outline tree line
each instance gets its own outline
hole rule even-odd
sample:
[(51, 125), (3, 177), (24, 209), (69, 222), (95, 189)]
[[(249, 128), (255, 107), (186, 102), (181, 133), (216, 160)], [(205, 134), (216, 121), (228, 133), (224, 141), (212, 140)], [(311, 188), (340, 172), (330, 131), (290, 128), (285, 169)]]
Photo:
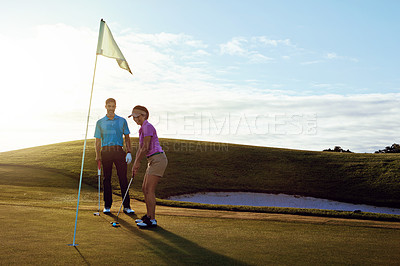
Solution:
[(395, 143), (390, 146), (385, 147), (385, 149), (381, 150), (375, 151), (375, 153), (400, 153), (400, 144), (397, 144)]
[[(383, 150), (380, 150), (374, 152), (376, 153), (400, 153), (400, 144), (397, 144), (395, 143), (390, 146), (385, 147)], [(339, 146), (335, 146), (334, 149), (331, 149), (331, 148), (323, 150), (325, 152), (335, 152), (350, 153), (354, 153), (348, 149), (346, 150), (343, 149)]]

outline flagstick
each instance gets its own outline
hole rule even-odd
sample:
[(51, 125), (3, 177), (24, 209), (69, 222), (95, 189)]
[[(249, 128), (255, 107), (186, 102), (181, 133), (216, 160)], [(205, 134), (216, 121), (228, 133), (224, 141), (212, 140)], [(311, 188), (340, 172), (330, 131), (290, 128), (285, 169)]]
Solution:
[(76, 246), (79, 245), (75, 243), (77, 226), (77, 221), (79, 208), (80, 196), (82, 180), (84, 164), (85, 153), (86, 147), (88, 128), (91, 107), (91, 106), (93, 91), (95, 76), (97, 63), (97, 59), (98, 55), (96, 54), (95, 64), (93, 77), (91, 91), (87, 120), (85, 137), (84, 144), (82, 159), (80, 176), (79, 187), (77, 205), (76, 211), (75, 226), (74, 231), (73, 244), (69, 244), (69, 246)]

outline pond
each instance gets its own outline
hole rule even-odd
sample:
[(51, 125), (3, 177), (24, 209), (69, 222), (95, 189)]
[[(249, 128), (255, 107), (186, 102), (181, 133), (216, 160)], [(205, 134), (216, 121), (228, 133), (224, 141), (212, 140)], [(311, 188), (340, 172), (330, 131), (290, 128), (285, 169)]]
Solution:
[(169, 197), (170, 200), (208, 204), (229, 205), (262, 206), (277, 207), (285, 207), (332, 210), (349, 211), (354, 211), (359, 210), (363, 212), (382, 213), (400, 215), (400, 209), (387, 207), (379, 207), (361, 204), (355, 204), (340, 202), (324, 199), (294, 195), (257, 193), (245, 192), (209, 192), (205, 193), (189, 194), (177, 196)]

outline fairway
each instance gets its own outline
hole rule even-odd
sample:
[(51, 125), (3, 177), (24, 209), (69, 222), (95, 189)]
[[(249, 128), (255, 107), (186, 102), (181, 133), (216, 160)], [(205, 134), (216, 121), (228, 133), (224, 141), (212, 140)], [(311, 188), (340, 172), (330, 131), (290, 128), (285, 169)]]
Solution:
[[(396, 265), (400, 259), (400, 223), (392, 222), (367, 221), (287, 215), (186, 209), (158, 206), (159, 227), (153, 230), (139, 230), (133, 221), (137, 216), (120, 215), (121, 228), (114, 228), (110, 224), (114, 219), (120, 203), (119, 197), (114, 195), (113, 215), (96, 217), (93, 213), (97, 207), (97, 189), (83, 185), (76, 241), (79, 246), (75, 248), (66, 245), (72, 243), (73, 235), (78, 184), (76, 180), (58, 173), (24, 167), (2, 165), (0, 169), (0, 220), (3, 227), (1, 235), (2, 250), (8, 250), (0, 255), (3, 264), (17, 264), (96, 265), (101, 264), (170, 265), (207, 264), (219, 265), (272, 264), (276, 265), (311, 264), (361, 264), (366, 265), (381, 264)], [(133, 201), (133, 207), (140, 217), (145, 209), (143, 202)]]

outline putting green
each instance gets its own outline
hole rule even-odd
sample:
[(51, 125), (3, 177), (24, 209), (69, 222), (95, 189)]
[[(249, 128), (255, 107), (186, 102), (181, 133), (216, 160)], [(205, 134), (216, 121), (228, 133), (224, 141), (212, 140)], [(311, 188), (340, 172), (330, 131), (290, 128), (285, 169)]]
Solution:
[[(113, 215), (94, 216), (92, 212), (97, 211), (97, 189), (83, 185), (76, 241), (79, 246), (75, 248), (66, 245), (72, 243), (73, 235), (78, 184), (75, 180), (61, 174), (26, 167), (0, 166), (0, 199), (1, 245), (3, 251), (0, 256), (1, 262), (5, 264), (54, 264), (58, 265), (119, 264), (169, 265), (206, 264), (222, 265), (243, 264), (377, 264), (396, 265), (400, 259), (400, 223), (391, 222), (366, 221), (273, 214), (248, 213), (186, 209), (159, 206), (157, 210), (159, 227), (151, 230), (142, 230), (137, 228), (134, 222), (137, 216), (129, 216), (122, 213), (119, 220), (121, 227), (113, 228), (109, 222), (114, 221), (121, 199), (114, 195), (115, 204), (112, 209)], [(132, 206), (140, 217), (146, 209), (143, 203), (134, 201)]]

